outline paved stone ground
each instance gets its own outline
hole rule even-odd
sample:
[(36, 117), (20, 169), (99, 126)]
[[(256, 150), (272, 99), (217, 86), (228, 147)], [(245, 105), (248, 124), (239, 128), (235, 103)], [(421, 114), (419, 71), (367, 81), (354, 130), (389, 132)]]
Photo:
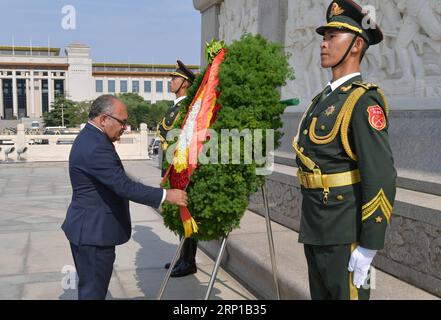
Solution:
[[(69, 285), (69, 272), (73, 265), (69, 244), (60, 228), (70, 201), (71, 191), (66, 163), (61, 162), (43, 163), (0, 163), (0, 299), (76, 299), (77, 291), (72, 289), (64, 290), (62, 284)], [(155, 299), (165, 273), (163, 266), (174, 255), (178, 242), (178, 237), (164, 227), (162, 219), (156, 211), (146, 206), (131, 203), (133, 228), (132, 239), (127, 243), (117, 247), (117, 257), (107, 299)], [(255, 292), (267, 292), (273, 289), (264, 218), (248, 211), (242, 221), (242, 228), (233, 231), (230, 236), (225, 257), (227, 269), (249, 284)], [(309, 299), (306, 263), (302, 247), (297, 241), (297, 233), (273, 222), (273, 229), (282, 295), (283, 299)], [(178, 279), (171, 278), (163, 299), (204, 299), (214, 262), (198, 249), (197, 258), (198, 272), (194, 275)], [(436, 299), (438, 298), (382, 272), (377, 270), (377, 289), (372, 292), (372, 299)], [(257, 299), (236, 281), (221, 268), (211, 298), (219, 300), (242, 299)], [(158, 185), (160, 179), (156, 160), (148, 161), (125, 161), (126, 170), (134, 179), (150, 185)], [(212, 255), (218, 252), (215, 242), (201, 242), (199, 246)], [(275, 296), (269, 293), (268, 299)]]
[[(63, 289), (63, 283), (69, 287), (69, 271), (73, 263), (68, 242), (60, 228), (70, 201), (71, 190), (66, 163), (54, 162), (50, 163), (0, 163), (0, 299), (76, 299), (77, 291), (73, 289)], [(164, 227), (162, 219), (154, 209), (131, 202), (133, 228), (132, 239), (127, 243), (117, 247), (116, 260), (109, 290), (108, 299), (155, 299), (165, 273), (164, 264), (169, 261), (174, 254), (178, 243), (178, 237)], [(198, 274), (176, 279), (171, 278), (163, 299), (204, 299), (213, 263), (200, 249), (197, 254)], [(256, 299), (224, 270), (220, 270), (211, 298), (224, 300), (237, 299)], [(147, 184), (158, 185), (159, 179), (159, 171), (154, 160), (150, 161), (131, 161), (125, 163), (126, 170), (133, 177)]]

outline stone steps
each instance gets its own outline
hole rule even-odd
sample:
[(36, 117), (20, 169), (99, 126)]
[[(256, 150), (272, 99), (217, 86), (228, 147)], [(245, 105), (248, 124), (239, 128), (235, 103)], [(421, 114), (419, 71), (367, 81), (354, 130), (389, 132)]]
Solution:
[[(441, 297), (441, 253), (439, 249), (441, 245), (441, 196), (417, 191), (410, 190), (398, 187), (391, 223), (386, 234), (385, 250), (380, 251), (373, 263), (376, 267), (409, 283)], [(297, 168), (285, 165), (275, 164), (273, 173), (267, 177), (267, 191), (272, 221), (279, 223), (295, 232), (299, 232), (301, 197), (300, 188), (296, 176)], [(251, 199), (248, 209), (263, 216), (265, 212), (261, 195), (259, 191)]]
[[(247, 211), (241, 221), (241, 228), (233, 231), (228, 239), (226, 252), (223, 259), (222, 266), (249, 290), (258, 297), (262, 299), (276, 299), (266, 230), (265, 218), (250, 211)], [(305, 300), (310, 298), (308, 281), (307, 266), (302, 244), (298, 243), (298, 233), (279, 224), (273, 222), (272, 227), (274, 239), (280, 291), (282, 299)], [(376, 300), (424, 300), (439, 299), (434, 295), (428, 293), (386, 273), (375, 269), (375, 289), (372, 290), (371, 299)], [(198, 247), (215, 260), (221, 243), (217, 241), (200, 242)]]

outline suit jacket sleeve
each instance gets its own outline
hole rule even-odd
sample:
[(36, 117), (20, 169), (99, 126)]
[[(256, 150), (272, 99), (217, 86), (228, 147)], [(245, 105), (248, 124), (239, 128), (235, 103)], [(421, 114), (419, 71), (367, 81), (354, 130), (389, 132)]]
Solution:
[(396, 171), (394, 167), (392, 153), (389, 143), (388, 132), (389, 126), (388, 119), (385, 107), (385, 103), (376, 90), (371, 90), (362, 96), (355, 108), (351, 124), (352, 133), (355, 152), (358, 158), (358, 166), (361, 174), (362, 210), (361, 218), (362, 217), (360, 237), (360, 246), (370, 249), (379, 250), (383, 249), (386, 229), (389, 224), (395, 197), (396, 189), (395, 183), (396, 177)]
[(118, 196), (138, 203), (147, 205), (156, 208), (160, 207), (164, 191), (160, 188), (150, 187), (132, 180), (126, 175), (120, 159), (111, 144), (100, 144), (93, 154), (93, 159), (89, 159), (88, 170), (90, 175), (111, 190)]

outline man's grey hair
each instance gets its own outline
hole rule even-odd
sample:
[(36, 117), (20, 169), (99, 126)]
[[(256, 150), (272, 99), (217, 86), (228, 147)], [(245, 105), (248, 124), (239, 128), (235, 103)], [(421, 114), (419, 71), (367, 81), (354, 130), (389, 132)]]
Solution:
[(93, 119), (103, 113), (111, 114), (113, 112), (114, 106), (114, 102), (118, 99), (114, 96), (109, 94), (105, 95), (102, 95), (95, 100), (92, 104), (89, 114), (89, 119)]

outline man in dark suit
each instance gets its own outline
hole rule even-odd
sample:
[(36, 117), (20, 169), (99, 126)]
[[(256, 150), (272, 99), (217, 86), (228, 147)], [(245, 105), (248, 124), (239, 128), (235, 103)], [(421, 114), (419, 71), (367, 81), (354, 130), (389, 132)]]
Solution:
[(159, 188), (150, 187), (133, 181), (127, 177), (120, 159), (114, 148), (113, 142), (119, 140), (127, 125), (127, 108), (124, 103), (111, 95), (102, 95), (93, 102), (89, 115), (89, 121), (76, 139), (72, 147), (69, 159), (69, 173), (73, 191), (72, 200), (62, 227), (70, 243), (74, 261), (79, 278), (78, 291), (78, 299), (105, 299), (112, 273), (115, 256), (115, 246), (127, 242), (131, 235), (131, 221), (129, 207), (129, 200), (157, 208), (165, 201), (182, 206), (187, 205), (187, 196), (185, 192), (180, 190), (163, 190)]

